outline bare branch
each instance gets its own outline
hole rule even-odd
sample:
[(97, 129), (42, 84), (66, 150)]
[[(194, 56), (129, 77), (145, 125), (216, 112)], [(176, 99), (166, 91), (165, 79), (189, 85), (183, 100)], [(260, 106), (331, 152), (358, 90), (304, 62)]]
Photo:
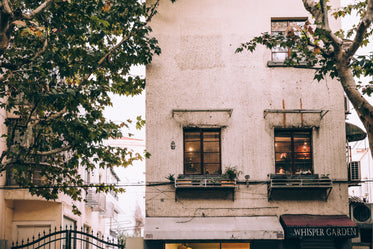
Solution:
[(46, 0), (46, 1), (39, 6), (39, 7), (34, 10), (29, 14), (27, 14), (29, 15), (23, 14), (23, 18), (26, 19), (31, 20), (33, 18), (49, 6), (54, 0)]
[(67, 151), (73, 147), (70, 145), (67, 146), (63, 147), (48, 151), (45, 151), (41, 152), (39, 150), (36, 154), (39, 156), (46, 156), (60, 153), (66, 151)]
[(368, 0), (368, 4), (365, 16), (362, 19), (357, 28), (356, 34), (354, 39), (350, 46), (347, 47), (346, 51), (346, 55), (349, 57), (355, 54), (358, 49), (361, 45), (364, 39), (364, 35), (366, 34), (367, 30), (372, 23), (373, 21), (373, 0)]

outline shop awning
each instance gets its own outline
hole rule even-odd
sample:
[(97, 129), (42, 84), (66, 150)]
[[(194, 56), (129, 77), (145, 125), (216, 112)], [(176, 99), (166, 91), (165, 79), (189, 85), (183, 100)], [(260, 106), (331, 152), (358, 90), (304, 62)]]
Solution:
[(295, 214), (286, 214), (280, 216), (280, 222), (284, 229), (286, 238), (327, 238), (331, 239), (340, 238), (351, 238), (358, 237), (358, 229), (356, 224), (350, 219), (345, 215), (317, 215)]
[(279, 222), (278, 217), (274, 216), (262, 216), (258, 217), (193, 217), (187, 218), (151, 217), (145, 218), (145, 229), (144, 227), (145, 240), (246, 240), (259, 239), (278, 240), (284, 238), (283, 230)]

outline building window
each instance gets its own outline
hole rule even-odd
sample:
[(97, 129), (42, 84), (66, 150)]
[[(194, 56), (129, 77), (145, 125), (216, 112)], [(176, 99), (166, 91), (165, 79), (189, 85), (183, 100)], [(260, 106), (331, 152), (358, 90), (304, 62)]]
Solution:
[(275, 170), (276, 174), (297, 175), (309, 174), (313, 174), (312, 151), (312, 139), (311, 141), (312, 134), (312, 130), (275, 130)]
[(221, 174), (221, 164), (220, 141), (221, 133), (220, 129), (211, 129), (189, 128), (184, 128), (184, 174), (189, 175), (214, 174), (213, 175)]
[[(303, 19), (289, 20), (278, 20), (272, 19), (271, 22), (271, 34), (274, 35), (281, 35), (285, 36), (288, 30), (289, 31), (292, 27), (296, 35), (299, 35), (300, 31), (298, 31), (299, 27), (303, 27), (305, 23), (306, 19), (304, 17)], [(290, 57), (291, 53), (291, 49), (278, 46), (277, 46), (272, 49), (272, 56), (271, 60), (274, 62), (283, 62)]]

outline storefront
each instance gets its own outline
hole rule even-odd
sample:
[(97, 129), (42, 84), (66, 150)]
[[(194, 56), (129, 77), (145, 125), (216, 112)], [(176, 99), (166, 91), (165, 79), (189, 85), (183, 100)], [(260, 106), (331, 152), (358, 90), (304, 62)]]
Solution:
[(280, 222), (283, 227), (285, 234), (284, 249), (291, 249), (295, 248), (306, 249), (316, 249), (320, 248), (327, 249), (351, 248), (351, 238), (358, 237), (358, 229), (356, 224), (345, 215), (316, 215), (294, 214), (286, 214), (280, 216)]
[(146, 249), (241, 249), (249, 249), (280, 248), (284, 237), (284, 233), (277, 216), (261, 216), (259, 217), (192, 217), (188, 218), (150, 217), (146, 218), (144, 236)]

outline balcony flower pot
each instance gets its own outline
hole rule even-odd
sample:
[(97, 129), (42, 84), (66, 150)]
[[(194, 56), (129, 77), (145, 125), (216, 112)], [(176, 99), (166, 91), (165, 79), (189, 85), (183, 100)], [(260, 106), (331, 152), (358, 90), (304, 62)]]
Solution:
[(221, 180), (221, 186), (234, 186), (235, 185), (235, 181), (233, 180)]

